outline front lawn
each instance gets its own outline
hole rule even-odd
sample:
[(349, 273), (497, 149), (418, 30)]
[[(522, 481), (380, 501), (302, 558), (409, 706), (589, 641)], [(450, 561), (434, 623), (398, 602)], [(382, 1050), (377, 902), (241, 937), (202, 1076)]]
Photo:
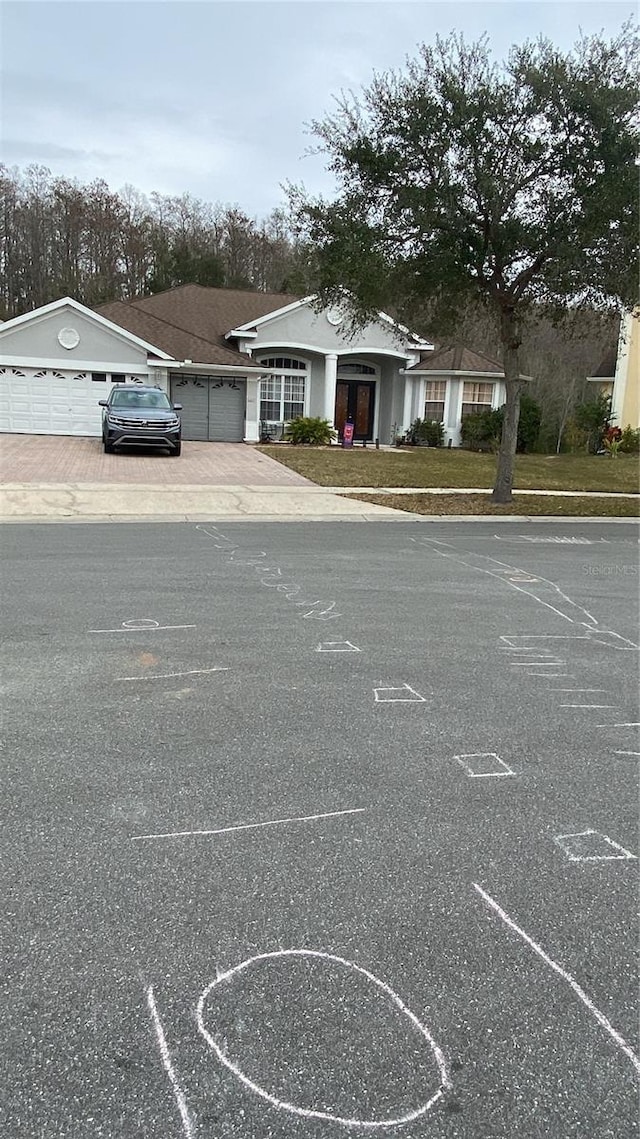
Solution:
[(371, 494), (349, 494), (344, 497), (394, 508), (403, 511), (426, 515), (495, 515), (558, 516), (569, 516), (638, 517), (639, 503), (632, 498), (589, 498), (577, 497), (518, 495), (511, 503), (504, 505), (494, 503), (489, 495)]
[[(489, 488), (494, 485), (496, 456), (457, 449), (414, 448), (404, 450), (376, 451), (374, 447), (346, 449), (337, 446), (324, 448), (283, 445), (260, 446), (261, 451), (320, 485), (342, 487), (414, 487)], [(518, 455), (516, 462), (516, 489), (605, 491), (637, 493), (639, 488), (639, 465), (637, 456), (620, 455), (615, 459), (605, 456), (569, 455)]]

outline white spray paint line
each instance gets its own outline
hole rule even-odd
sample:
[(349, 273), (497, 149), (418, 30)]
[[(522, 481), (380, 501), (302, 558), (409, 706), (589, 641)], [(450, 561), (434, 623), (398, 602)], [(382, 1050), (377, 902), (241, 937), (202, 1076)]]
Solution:
[[(510, 776), (515, 776), (516, 773), (495, 753), (466, 753), (452, 757), (464, 768), (469, 778), (492, 778)], [(474, 765), (465, 761), (475, 759), (484, 760), (489, 759), (499, 765), (503, 770), (483, 771), (478, 772), (474, 770)]]
[(313, 619), (325, 621), (333, 620), (343, 616), (335, 611), (336, 601), (313, 600), (300, 600), (300, 594), (305, 592), (298, 583), (288, 581), (279, 565), (270, 565), (266, 550), (255, 553), (243, 551), (232, 543), (215, 527), (209, 528), (199, 525), (195, 528), (209, 537), (216, 539), (215, 548), (223, 550), (229, 555), (228, 560), (232, 564), (247, 567), (254, 570), (258, 575), (259, 584), (267, 588), (273, 588), (295, 606), (306, 609), (301, 615), (305, 619)]
[(568, 709), (598, 709), (602, 710), (607, 709), (613, 709), (617, 707), (615, 706), (600, 704), (560, 704), (558, 707)]
[(612, 727), (616, 728), (627, 727), (640, 727), (640, 722), (620, 722), (622, 723), (606, 724), (600, 724), (595, 726), (598, 728), (607, 729)]
[[(578, 623), (594, 628), (598, 626), (598, 620), (585, 609), (566, 595), (556, 583), (539, 576), (536, 584), (550, 592), (552, 596), (559, 598), (572, 615), (568, 614), (540, 596), (542, 589), (533, 590), (517, 584), (511, 578), (528, 576), (528, 571), (522, 568), (509, 565), (489, 556), (467, 552), (462, 556), (457, 552), (448, 553), (438, 547), (444, 543), (434, 544), (430, 538), (410, 539), (410, 540), (427, 548), (431, 548), (442, 557), (449, 558), (468, 567), (503, 581), (513, 589), (528, 596), (541, 605), (549, 609), (570, 623)], [(498, 568), (488, 568), (482, 565), (477, 565), (478, 561), (489, 563)], [(455, 546), (448, 549), (455, 550)]]
[(565, 660), (536, 661), (533, 665), (531, 658), (530, 660), (519, 662), (511, 662), (511, 667), (523, 667), (528, 668), (533, 667), (537, 668), (554, 667), (562, 666), (566, 664)]
[(291, 817), (248, 824), (237, 824), (229, 827), (207, 830), (197, 830), (137, 835), (131, 836), (131, 841), (187, 837), (210, 836), (292, 823), (305, 822), (366, 812), (368, 808), (358, 808), (297, 817)]
[(144, 681), (207, 674), (225, 671), (229, 671), (230, 667), (212, 667), (214, 668), (201, 669), (165, 674), (155, 674), (114, 678), (115, 681)]
[(158, 1012), (152, 986), (147, 988), (147, 1001), (157, 1038), (163, 1065), (170, 1081), (178, 1107), (181, 1119), (184, 1136), (188, 1139), (192, 1139), (194, 1132), (185, 1097), (179, 1082), (174, 1068), (161, 1021)]
[[(400, 687), (382, 687), (374, 688), (374, 702), (380, 703), (387, 702), (426, 702), (426, 698), (421, 695), (409, 685), (405, 683)], [(408, 692), (412, 694), (408, 696), (393, 696), (379, 695), (382, 693), (400, 693), (402, 692)]]
[[(634, 642), (611, 630), (593, 627), (581, 622), (587, 628), (587, 632), (583, 634), (562, 635), (538, 634), (500, 635), (500, 640), (507, 642), (507, 647), (518, 648), (512, 643), (516, 641), (565, 640), (579, 640), (593, 642), (604, 645), (609, 648), (624, 651), (638, 651), (639, 646)], [(520, 647), (521, 652), (529, 651), (526, 647)]]
[(195, 628), (196, 624), (185, 624), (165, 626), (161, 626), (158, 622), (145, 619), (137, 620), (133, 619), (122, 623), (120, 627), (112, 629), (92, 629), (87, 632), (92, 634), (101, 633), (112, 633), (151, 632), (167, 630)]
[(610, 1036), (615, 1043), (630, 1060), (637, 1072), (640, 1073), (640, 1058), (617, 1030), (613, 1026), (607, 1018), (596, 1006), (584, 990), (567, 971), (555, 961), (519, 926), (512, 919), (485, 890), (477, 884), (473, 883), (474, 888), (507, 926), (521, 938), (541, 959), (548, 966), (567, 983), (583, 1004)]
[(603, 689), (589, 688), (579, 689), (556, 689), (557, 692), (566, 693), (599, 693), (607, 691)]
[(619, 755), (632, 756), (640, 756), (640, 752), (634, 751), (617, 750), (613, 753)]
[[(556, 678), (567, 678), (570, 674), (544, 673), (540, 673), (532, 671), (526, 674), (526, 675), (534, 677), (544, 677), (545, 679)], [(553, 689), (549, 691), (558, 691)]]
[[(196, 1020), (199, 1031), (220, 1062), (247, 1088), (266, 1101), (273, 1107), (305, 1119), (318, 1119), (336, 1123), (342, 1126), (370, 1130), (407, 1124), (425, 1115), (452, 1085), (443, 1053), (429, 1031), (394, 991), (385, 982), (363, 967), (336, 955), (318, 951), (302, 949), (289, 949), (257, 955), (220, 974), (204, 990), (197, 1005)], [(429, 1045), (438, 1069), (440, 1086), (430, 1099), (416, 1108), (399, 1117), (376, 1120), (366, 1120), (338, 1116), (325, 1111), (301, 1107), (278, 1098), (251, 1080), (227, 1055), (206, 1028), (204, 1021), (205, 1004), (211, 992), (218, 986), (260, 961), (297, 957), (324, 960), (351, 970), (364, 977), (381, 991), (409, 1020)]]
[(329, 642), (323, 642), (319, 644), (316, 650), (318, 652), (354, 652), (358, 653), (362, 650), (348, 641), (331, 641)]
[[(563, 851), (569, 860), (574, 862), (620, 860), (636, 860), (636, 856), (630, 852), (603, 833), (591, 828), (581, 832), (554, 836), (554, 841)], [(572, 853), (571, 847), (576, 845), (564, 840), (577, 840), (586, 839), (591, 842), (592, 836), (604, 846), (620, 852), (616, 854), (581, 854)], [(581, 846), (579, 840), (577, 846)]]

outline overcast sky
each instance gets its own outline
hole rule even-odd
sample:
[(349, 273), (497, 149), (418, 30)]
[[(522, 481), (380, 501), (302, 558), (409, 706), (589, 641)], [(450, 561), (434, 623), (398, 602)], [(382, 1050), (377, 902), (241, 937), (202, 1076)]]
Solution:
[(628, 16), (637, 15), (637, 3), (612, 0), (530, 3), (525, 0), (449, 2), (324, 2), (320, 0), (238, 0), (223, 3), (186, 0), (39, 2), (3, 0), (2, 9), (2, 160), (11, 167), (37, 163), (84, 182), (103, 177), (113, 190), (129, 182), (144, 192), (189, 193), (206, 200), (237, 204), (257, 218), (283, 202), (282, 182), (303, 182), (309, 191), (329, 191), (332, 184), (319, 157), (304, 157), (312, 141), (305, 125), (332, 108), (332, 96), (346, 88), (356, 90), (370, 82), (373, 71), (400, 67), (418, 44), (455, 29), (474, 39), (487, 32), (496, 57), (504, 55), (512, 43), (544, 34), (565, 50), (575, 42), (579, 29), (615, 34)]

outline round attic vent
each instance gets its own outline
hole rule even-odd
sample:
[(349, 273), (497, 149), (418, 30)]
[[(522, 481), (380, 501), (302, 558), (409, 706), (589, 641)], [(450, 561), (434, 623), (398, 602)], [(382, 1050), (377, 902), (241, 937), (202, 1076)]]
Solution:
[(75, 348), (80, 343), (80, 336), (77, 330), (71, 327), (67, 327), (60, 330), (57, 339), (61, 346), (68, 350)]
[(339, 326), (343, 320), (343, 313), (339, 308), (334, 306), (326, 310), (326, 318), (329, 323), (334, 326)]

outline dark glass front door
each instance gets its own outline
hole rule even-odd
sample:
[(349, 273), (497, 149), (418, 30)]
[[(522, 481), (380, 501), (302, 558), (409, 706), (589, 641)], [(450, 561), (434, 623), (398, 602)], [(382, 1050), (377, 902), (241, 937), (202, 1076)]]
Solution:
[(337, 380), (336, 390), (335, 425), (341, 440), (345, 423), (350, 416), (353, 421), (354, 425), (354, 440), (373, 440), (373, 428), (375, 401), (375, 383), (367, 381), (351, 381)]

